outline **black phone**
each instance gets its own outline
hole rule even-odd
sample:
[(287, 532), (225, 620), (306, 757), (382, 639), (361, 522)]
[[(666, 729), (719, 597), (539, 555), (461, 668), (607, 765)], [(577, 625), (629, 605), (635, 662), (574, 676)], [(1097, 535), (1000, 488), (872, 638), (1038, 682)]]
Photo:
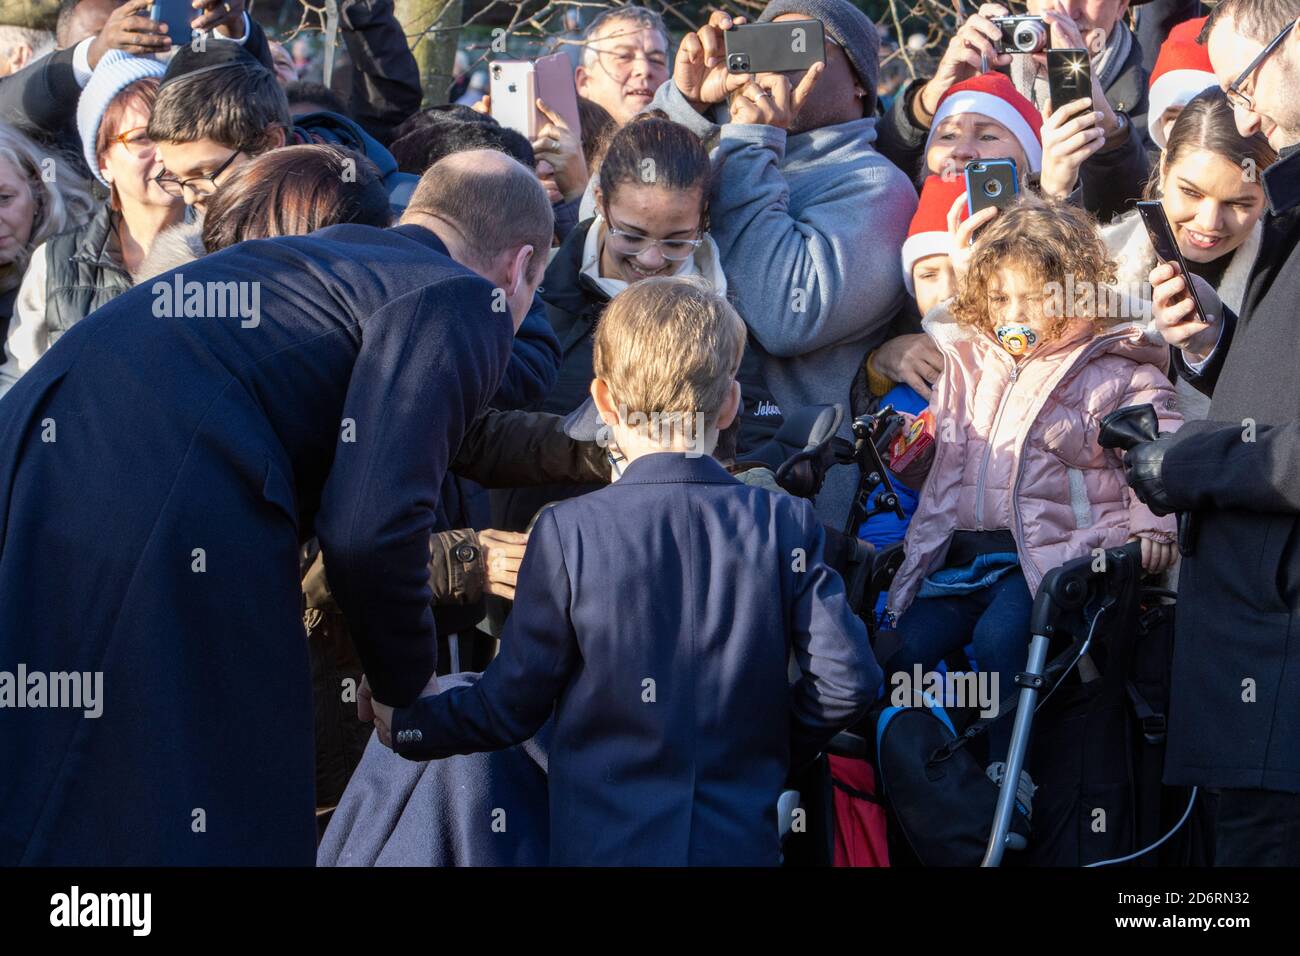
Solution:
[(965, 165), (965, 179), (969, 214), (973, 216), (984, 209), (992, 207), (1004, 210), (1015, 203), (1019, 192), (1015, 161), (1006, 157), (1001, 159), (973, 160)]
[(1195, 305), (1196, 317), (1200, 322), (1206, 322), (1206, 313), (1197, 296), (1195, 286), (1185, 260), (1179, 248), (1161, 202), (1157, 201), (1138, 201), (1136, 206), (1142, 218), (1158, 258), (1163, 263), (1172, 262), (1177, 264), (1185, 281), (1186, 287)]
[(821, 21), (813, 19), (738, 25), (723, 32), (727, 69), (732, 74), (761, 73), (778, 73), (808, 70), (813, 64), (825, 62), (824, 33)]
[(1088, 51), (1083, 49), (1051, 49), (1046, 52), (1050, 96), (1053, 111), (1071, 102), (1092, 96), (1092, 84), (1091, 65)]
[(150, 19), (167, 25), (169, 38), (173, 46), (189, 45), (192, 41), (193, 33), (190, 23), (200, 15), (191, 5), (191, 0), (153, 0), (150, 15)]

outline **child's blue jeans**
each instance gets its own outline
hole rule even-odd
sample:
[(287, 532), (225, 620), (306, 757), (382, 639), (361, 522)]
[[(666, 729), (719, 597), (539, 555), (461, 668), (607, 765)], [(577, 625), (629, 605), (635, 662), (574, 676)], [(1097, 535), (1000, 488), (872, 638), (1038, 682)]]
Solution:
[[(1025, 669), (1028, 656), (1030, 615), (1033, 603), (1022, 571), (1016, 569), (983, 588), (963, 595), (916, 598), (900, 619), (897, 632), (902, 644), (885, 665), (887, 683), (891, 674), (902, 671), (910, 674), (917, 663), (926, 671), (932, 670), (947, 656), (971, 644), (979, 670), (998, 675), (995, 696), (999, 701), (1013, 692), (1015, 674)], [(1009, 744), (1013, 718), (1007, 715), (989, 728), (990, 761), (1005, 760)]]

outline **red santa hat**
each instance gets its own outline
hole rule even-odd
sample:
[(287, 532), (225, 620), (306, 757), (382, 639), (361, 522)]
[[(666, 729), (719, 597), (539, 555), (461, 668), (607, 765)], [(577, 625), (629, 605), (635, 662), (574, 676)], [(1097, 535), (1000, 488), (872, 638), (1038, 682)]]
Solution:
[(1167, 109), (1184, 107), (1194, 97), (1205, 90), (1218, 85), (1206, 47), (1197, 43), (1197, 39), (1208, 17), (1203, 17), (1182, 23), (1173, 28), (1161, 47), (1150, 81), (1148, 117), (1150, 138), (1159, 148), (1165, 149), (1166, 140), (1162, 118)]
[[(902, 247), (902, 265), (904, 281), (909, 295), (916, 295), (912, 274), (913, 268), (918, 261), (932, 255), (950, 255), (952, 251), (952, 240), (948, 230), (947, 219), (950, 210), (965, 189), (964, 177), (958, 176), (947, 179), (940, 175), (931, 175), (925, 180), (916, 212), (912, 220), (907, 237)], [(965, 220), (967, 212), (964, 206), (960, 217)]]
[(1042, 156), (1041, 133), (1042, 119), (1040, 113), (1028, 99), (1016, 90), (1010, 79), (1001, 73), (989, 72), (954, 85), (941, 98), (930, 127), (930, 133), (926, 143), (927, 151), (935, 132), (947, 117), (970, 113), (983, 115), (1005, 126), (1019, 142), (1028, 159), (1031, 173), (1041, 170)]

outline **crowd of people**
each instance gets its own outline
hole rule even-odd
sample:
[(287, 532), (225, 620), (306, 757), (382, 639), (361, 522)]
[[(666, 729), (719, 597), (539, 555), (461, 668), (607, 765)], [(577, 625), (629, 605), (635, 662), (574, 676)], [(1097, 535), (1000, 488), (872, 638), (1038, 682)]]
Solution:
[[(238, 0), (196, 0), (193, 43), (173, 43), (144, 0), (64, 0), (55, 33), (0, 24), (0, 675), (0, 854), (6, 864), (780, 864), (779, 797), (840, 731), (860, 728), (894, 674), (937, 670), (962, 652), (1007, 695), (1024, 668), (1032, 605), (1046, 574), (1067, 561), (1137, 541), (1144, 574), (1179, 590), (1163, 780), (1206, 793), (1217, 864), (1300, 864), (1300, 638), (1300, 374), (1290, 359), (1300, 230), (1299, 0), (1027, 0), (1055, 47), (1089, 51), (1091, 94), (1053, 104), (1043, 54), (1004, 52), (998, 2), (972, 10), (922, 77), (882, 76), (888, 40), (850, 0), (770, 0), (757, 22), (821, 21), (825, 58), (796, 73), (730, 73), (725, 38), (746, 19), (720, 11), (676, 37), (656, 12), (630, 4), (565, 20), (581, 128), (544, 101), (535, 138), (498, 124), (467, 68), (448, 105), (430, 107), (391, 0), (340, 2), (344, 65), (328, 85), (300, 80), (305, 52), (274, 43)], [(891, 407), (934, 441), (894, 473), (901, 513), (845, 530), (861, 475), (831, 467), (811, 501), (789, 492), (779, 467), (797, 411), (839, 405), (845, 439), (853, 417)], [(878, 611), (855, 607), (842, 573), (858, 539), (904, 552)], [(1009, 160), (1018, 195), (971, 214), (968, 163)], [(1158, 430), (1123, 453), (1098, 443), (1108, 415), (1150, 404)], [(102, 678), (102, 715), (58, 702), (49, 674)], [(1156, 252), (1137, 202), (1161, 208), (1189, 274)], [(987, 778), (1005, 773), (1012, 724), (989, 730)], [(1024, 771), (1017, 810), (1033, 828), (1035, 780)]]

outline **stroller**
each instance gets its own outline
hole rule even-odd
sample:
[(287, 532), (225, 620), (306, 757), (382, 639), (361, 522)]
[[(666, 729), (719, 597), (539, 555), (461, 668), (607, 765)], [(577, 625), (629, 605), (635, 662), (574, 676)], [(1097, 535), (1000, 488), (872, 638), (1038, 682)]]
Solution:
[[(854, 864), (836, 851), (835, 791), (875, 805), (878, 819), (888, 819), (888, 847), (869, 847), (866, 865), (918, 863), (924, 865), (1037, 865), (1092, 866), (1128, 863), (1186, 865), (1208, 862), (1209, 822), (1194, 789), (1165, 787), (1161, 782), (1174, 616), (1173, 592), (1143, 585), (1139, 546), (1134, 543), (1072, 561), (1046, 574), (1033, 605), (1026, 668), (1016, 677), (1017, 691), (993, 720), (1014, 718), (1006, 770), (999, 788), (982, 776), (952, 770), (980, 744), (991, 720), (973, 720), (963, 728), (951, 723), (942, 738), (916, 738), (925, 749), (901, 755), (917, 772), (903, 783), (952, 776), (946, 795), (970, 821), (965, 834), (952, 835), (951, 806), (927, 805), (937, 791), (900, 793), (881, 762), (900, 758), (880, 751), (880, 721), (887, 708), (878, 706), (861, 725), (836, 736), (819, 762), (797, 780), (811, 838), (787, 847), (787, 865)], [(902, 517), (884, 453), (904, 422), (889, 406), (853, 420), (853, 443), (833, 437), (843, 415), (836, 406), (803, 409), (787, 422), (785, 441), (804, 428), (805, 446), (778, 468), (778, 482), (792, 493), (814, 498), (827, 468), (856, 465), (861, 479), (844, 530), (827, 556), (843, 575), (848, 595), (876, 647), (883, 634), (875, 609), (903, 559), (901, 544), (878, 551), (856, 536), (864, 521), (890, 510)], [(1153, 409), (1120, 409), (1103, 423), (1104, 446), (1126, 449), (1156, 429)], [(1032, 837), (1016, 816), (1016, 785), (1026, 767), (1038, 784)]]

